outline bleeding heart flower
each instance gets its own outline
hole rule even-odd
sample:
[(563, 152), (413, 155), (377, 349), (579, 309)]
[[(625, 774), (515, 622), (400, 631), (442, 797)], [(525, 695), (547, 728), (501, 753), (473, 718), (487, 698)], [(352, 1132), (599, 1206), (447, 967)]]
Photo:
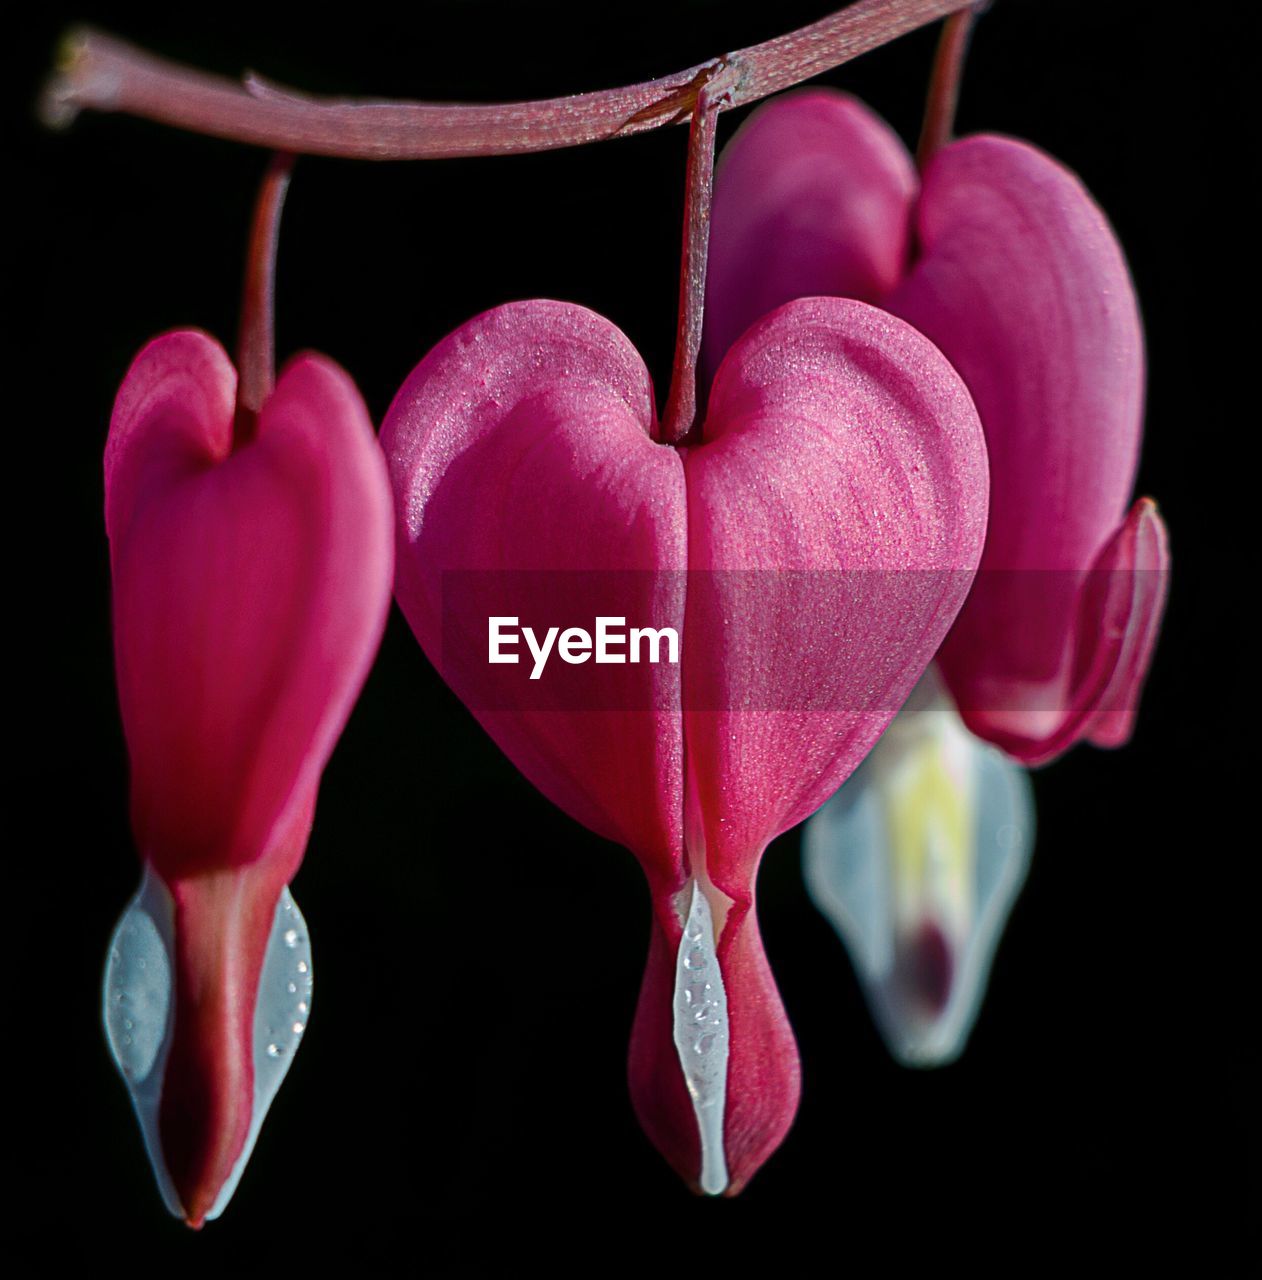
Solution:
[[(978, 579), (937, 660), (943, 683), (934, 724), (958, 711), (968, 729), (1028, 766), (1046, 762), (1082, 738), (1112, 747), (1128, 739), (1164, 605), (1169, 557), (1164, 526), (1148, 498), (1127, 509), (1141, 436), (1143, 349), (1137, 307), (1123, 256), (1102, 214), (1073, 174), (1029, 144), (988, 135), (964, 139), (936, 152), (920, 182), (910, 156), (890, 129), (856, 100), (832, 91), (785, 96), (757, 111), (724, 151), (716, 185), (704, 352), (712, 369), (741, 330), (769, 308), (814, 293), (863, 298), (911, 322), (940, 348), (965, 379), (985, 429), (991, 472), (989, 527)], [(921, 1061), (945, 1061), (962, 1047), (985, 980), (986, 964), (966, 961), (993, 948), (995, 932), (983, 886), (970, 869), (957, 881), (958, 912), (943, 897), (937, 849), (960, 806), (970, 814), (952, 838), (976, 844), (966, 859), (971, 869), (1002, 857), (1021, 868), (1032, 823), (1023, 815), (1015, 781), (1007, 784), (1008, 801), (974, 809), (980, 772), (1005, 773), (976, 741), (954, 771), (959, 792), (950, 803), (924, 805), (898, 838), (890, 824), (868, 821), (865, 798), (842, 793), (807, 841), (807, 881), (850, 945), (894, 1052)], [(924, 716), (915, 712), (917, 724), (883, 742), (863, 785), (881, 790), (872, 812), (888, 807), (926, 748)], [(904, 979), (932, 968), (918, 960), (930, 935), (941, 943), (944, 992), (912, 1015)], [(899, 907), (856, 887), (880, 861), (891, 885), (914, 864), (925, 878)], [(859, 899), (873, 905), (880, 918), (860, 919)], [(829, 845), (840, 835), (852, 844), (840, 852)], [(1019, 867), (1004, 883), (1020, 884)]]
[(968, 137), (937, 152), (919, 184), (911, 158), (888, 127), (853, 98), (827, 90), (781, 97), (756, 112), (722, 154), (716, 186), (704, 353), (714, 369), (735, 336), (766, 311), (795, 298), (825, 294), (870, 300), (911, 322), (941, 349), (969, 385), (986, 433), (992, 481), (988, 532), (981, 573), (938, 660), (967, 726), (1025, 764), (1043, 763), (1082, 738), (1115, 746), (1128, 739), (1163, 608), (1168, 555), (1163, 524), (1147, 498), (1126, 512), (1142, 434), (1143, 344), (1134, 293), (1122, 254), (1101, 212), (1073, 174), (1027, 143), (991, 136)]
[[(655, 919), (630, 1052), (630, 1087), (642, 1127), (685, 1179), (708, 1193), (737, 1193), (786, 1132), (797, 1104), (799, 1071), (793, 1039), (764, 954), (754, 913), (756, 866), (769, 841), (813, 812), (862, 759), (923, 671), (965, 596), (983, 543), (987, 475), (980, 426), (961, 381), (940, 354), (907, 324), (858, 302), (822, 299), (789, 305), (762, 319), (731, 349), (714, 383), (698, 442), (680, 449), (661, 442), (649, 373), (628, 340), (608, 321), (580, 307), (545, 300), (510, 304), (475, 318), (440, 343), (408, 378), (382, 424), (397, 508), (397, 597), (425, 652), (502, 749), (540, 790), (579, 821), (636, 853), (650, 881)], [(498, 614), (566, 628), (602, 615), (678, 632), (680, 663), (557, 666), (532, 683), (529, 666), (488, 663), (488, 619)]]
[(300, 863), (310, 828), (319, 778), (375, 655), (389, 602), (393, 554), (388, 478), (366, 409), (349, 377), (328, 359), (308, 353), (295, 358), (254, 406), (238, 397), (237, 373), (224, 350), (203, 332), (181, 331), (158, 337), (140, 352), (117, 394), (105, 457), (106, 521), (110, 541), (116, 669), (131, 768), (131, 815), (145, 877), (113, 940), (104, 989), (106, 1033), (135, 1105), (167, 1207), (194, 1226), (222, 1211), (308, 1018), (311, 972), (305, 926), (285, 887)]

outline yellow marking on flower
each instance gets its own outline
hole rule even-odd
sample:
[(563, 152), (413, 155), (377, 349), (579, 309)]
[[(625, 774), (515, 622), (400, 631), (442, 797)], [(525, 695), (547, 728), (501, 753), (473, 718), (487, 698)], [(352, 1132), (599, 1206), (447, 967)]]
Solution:
[(946, 925), (963, 924), (970, 913), (974, 855), (974, 800), (972, 776), (967, 755), (952, 751), (951, 726), (935, 716), (925, 716), (930, 723), (903, 744), (883, 786), (896, 917), (905, 923), (931, 916)]

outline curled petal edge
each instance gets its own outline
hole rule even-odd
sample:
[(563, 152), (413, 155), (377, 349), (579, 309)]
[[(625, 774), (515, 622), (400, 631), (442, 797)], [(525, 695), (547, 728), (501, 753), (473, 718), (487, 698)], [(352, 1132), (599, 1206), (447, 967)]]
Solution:
[(998, 746), (1015, 759), (1030, 767), (1046, 764), (1082, 740), (1110, 749), (1126, 744), (1133, 731), (1141, 691), (1151, 660), (1168, 596), (1170, 556), (1167, 530), (1154, 501), (1141, 497), (1101, 549), (1080, 588), (1072, 630), (1075, 648), (1071, 684), (1064, 711), (1053, 731), (1037, 736), (1022, 731), (1023, 713), (960, 705), (961, 713), (970, 730)]

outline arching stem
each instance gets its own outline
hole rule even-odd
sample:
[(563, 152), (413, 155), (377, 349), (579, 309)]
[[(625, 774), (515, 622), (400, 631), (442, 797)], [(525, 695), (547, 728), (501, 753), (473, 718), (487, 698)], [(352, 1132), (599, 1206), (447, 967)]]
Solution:
[(238, 385), (236, 415), (234, 421), (234, 448), (249, 443), (257, 433), (258, 417), (275, 384), (274, 294), (275, 288), (275, 267), (281, 216), (294, 160), (292, 155), (281, 153), (272, 158), (261, 184), (253, 215), (247, 257), (238, 339)]
[(123, 112), (193, 131), (282, 151), (363, 159), (394, 160), (536, 152), (641, 132), (687, 120), (707, 75), (723, 62), (736, 71), (731, 106), (743, 106), (818, 75), (968, 5), (971, 0), (860, 0), (844, 9), (806, 27), (667, 76), (621, 88), (531, 102), (479, 104), (322, 99), (274, 86), (255, 76), (244, 85), (159, 58), (102, 33), (83, 28), (66, 39), (58, 68), (41, 97), (41, 114), (49, 125), (66, 125), (82, 109)]
[(683, 443), (697, 424), (697, 367), (702, 335), (717, 123), (720, 108), (730, 102), (730, 77), (723, 67), (700, 88), (692, 115), (689, 138), (677, 330), (670, 388), (661, 428), (661, 440), (672, 445)]
[(917, 164), (922, 173), (934, 154), (952, 139), (963, 67), (973, 23), (984, 4), (952, 14), (944, 23), (935, 56), (917, 154)]

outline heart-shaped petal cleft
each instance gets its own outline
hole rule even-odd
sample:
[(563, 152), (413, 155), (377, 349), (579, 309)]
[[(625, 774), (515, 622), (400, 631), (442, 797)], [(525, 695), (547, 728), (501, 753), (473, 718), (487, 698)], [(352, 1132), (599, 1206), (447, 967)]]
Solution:
[(819, 298), (779, 309), (740, 338), (716, 376), (698, 442), (680, 449), (658, 442), (650, 378), (635, 350), (611, 323), (577, 306), (545, 301), (512, 304), (476, 317), (437, 346), (407, 379), (382, 425), (397, 507), (397, 597), (425, 652), (502, 749), (536, 786), (580, 822), (632, 849), (648, 874), (654, 907), (649, 957), (633, 1030), (629, 1069), (633, 1101), (644, 1129), (688, 1183), (709, 1193), (736, 1194), (785, 1135), (797, 1104), (799, 1073), (795, 1045), (757, 932), (753, 882), (766, 844), (820, 806), (865, 756), (929, 662), (969, 590), (983, 541), (988, 480), (980, 424), (962, 382), (936, 349), (906, 324), (859, 302)]
[[(362, 401), (347, 375), (322, 356), (302, 355), (291, 362), (263, 406), (251, 439), (235, 438), (236, 373), (224, 350), (204, 333), (183, 330), (155, 339), (138, 356), (118, 393), (105, 457), (107, 526), (110, 538), (116, 669), (131, 768), (131, 813), (147, 879), (116, 935), (105, 993), (106, 1023), (169, 1206), (195, 1226), (223, 1209), (249, 1149), (307, 1016), (310, 974), (304, 928), (285, 887), (305, 851), (319, 778), (375, 654), (388, 606), (393, 559), (389, 489), (385, 466)], [(158, 1039), (144, 1064), (127, 1055), (139, 1041), (118, 1009), (138, 1002), (148, 1008), (146, 1037)], [(127, 959), (136, 938), (162, 957), (167, 986), (154, 986), (148, 953)]]

